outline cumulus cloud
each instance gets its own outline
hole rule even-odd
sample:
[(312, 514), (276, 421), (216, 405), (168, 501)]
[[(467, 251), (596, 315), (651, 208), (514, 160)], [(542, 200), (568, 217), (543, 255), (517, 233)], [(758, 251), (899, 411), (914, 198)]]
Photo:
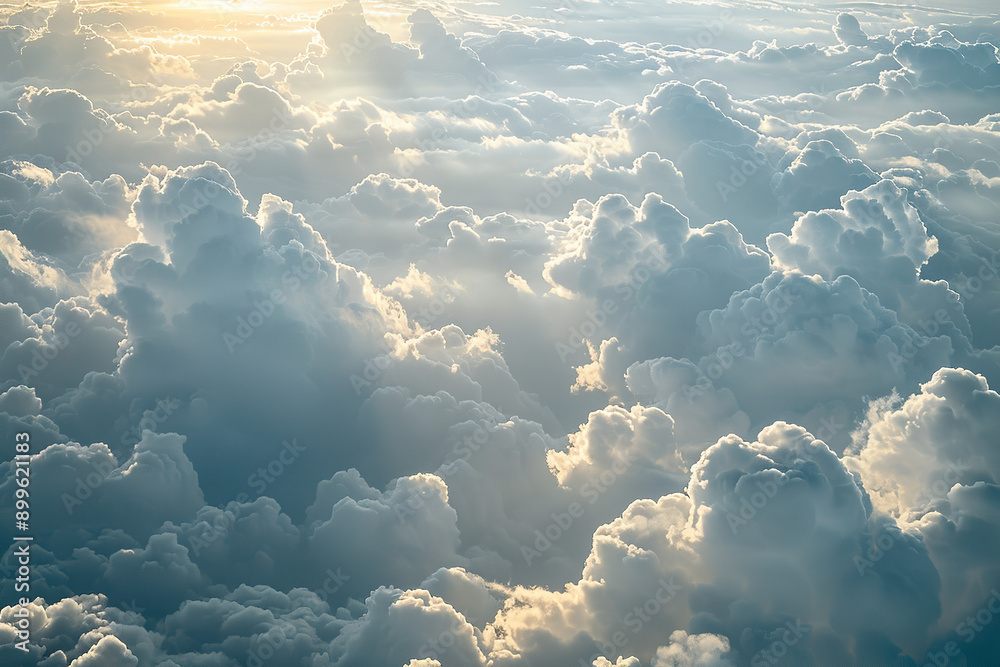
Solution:
[(9, 444), (0, 463), (0, 661), (10, 665), (164, 667), (221, 665), (723, 667), (787, 664), (985, 664), (999, 653), (1000, 462), (995, 451), (1000, 409), (1000, 138), (1000, 27), (984, 2), (854, 6), (764, 4), (568, 2), (543, 8), (518, 0), (477, 7), (245, 2), (130, 6), (73, 0), (0, 9), (0, 424)]

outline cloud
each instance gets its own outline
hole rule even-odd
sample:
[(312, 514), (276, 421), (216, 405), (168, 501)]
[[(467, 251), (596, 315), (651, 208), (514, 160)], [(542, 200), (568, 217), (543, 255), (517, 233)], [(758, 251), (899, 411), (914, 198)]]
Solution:
[(863, 476), (880, 509), (901, 517), (922, 509), (934, 500), (942, 498), (956, 484), (970, 486), (977, 482), (996, 484), (999, 474), (988, 444), (991, 414), (988, 405), (997, 400), (997, 394), (989, 389), (984, 378), (963, 369), (941, 369), (927, 382), (920, 386), (920, 392), (894, 404), (892, 400), (872, 405), (857, 455), (849, 459)]
[[(1000, 358), (1000, 270), (997, 22), (982, 4), (853, 7), (674, 3), (667, 14), (647, 3), (569, 2), (543, 9), (518, 0), (479, 7), (244, 2), (138, 8), (82, 1), (0, 8), (0, 428), (13, 441), (0, 465), (0, 492), (14, 500), (2, 514), (0, 649), (5, 664), (158, 666), (279, 665), (706, 667), (771, 664), (985, 664), (1000, 644), (995, 615), (1000, 512), (995, 444)], [(29, 589), (20, 587), (21, 535), (31, 533)]]
[(652, 663), (653, 667), (725, 667), (734, 663), (724, 656), (728, 651), (729, 645), (728, 640), (724, 637), (708, 634), (689, 636), (683, 630), (671, 634), (671, 644), (665, 647), (659, 648)]
[(642, 104), (616, 110), (613, 116), (614, 125), (624, 131), (633, 150), (654, 150), (666, 157), (675, 156), (695, 142), (709, 140), (736, 146), (756, 143), (756, 134), (753, 129), (725, 114), (714, 101), (694, 87), (677, 82), (659, 85), (644, 98)]
[(859, 159), (847, 159), (829, 140), (812, 141), (804, 147), (780, 175), (775, 178), (775, 191), (786, 207), (795, 210), (811, 210), (830, 207), (846, 190), (861, 190), (877, 181), (875, 174)]

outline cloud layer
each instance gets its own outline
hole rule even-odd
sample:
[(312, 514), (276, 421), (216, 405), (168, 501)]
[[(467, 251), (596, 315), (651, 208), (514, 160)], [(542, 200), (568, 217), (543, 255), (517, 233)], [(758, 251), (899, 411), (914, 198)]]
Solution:
[[(473, 667), (758, 667), (764, 665), (987, 665), (1000, 654), (1000, 394), (1000, 25), (991, 6), (869, 5), (847, 13), (820, 5), (568, 2), (544, 8), (514, 0), (488, 6), (240, 2), (128, 5), (66, 0), (0, 9), (0, 418), (8, 446), (1, 460), (0, 659), (6, 665), (161, 667)], [(20, 474), (30, 459), (30, 528), (21, 527)], [(20, 432), (30, 435), (29, 459), (14, 458)], [(31, 534), (29, 573), (17, 539)]]

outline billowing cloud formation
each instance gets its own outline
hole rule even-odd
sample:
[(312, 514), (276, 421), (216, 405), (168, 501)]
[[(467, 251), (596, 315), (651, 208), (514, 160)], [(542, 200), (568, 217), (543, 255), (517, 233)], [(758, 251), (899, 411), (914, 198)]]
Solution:
[(481, 7), (246, 2), (132, 6), (72, 0), (0, 9), (0, 423), (7, 447), (0, 462), (0, 661), (5, 665), (161, 667), (231, 666), (390, 667), (725, 667), (773, 665), (990, 665), (1000, 653), (1000, 394), (1000, 58), (1000, 24), (985, 3), (869, 5), (847, 13), (821, 6), (567, 2), (545, 9), (517, 0)]

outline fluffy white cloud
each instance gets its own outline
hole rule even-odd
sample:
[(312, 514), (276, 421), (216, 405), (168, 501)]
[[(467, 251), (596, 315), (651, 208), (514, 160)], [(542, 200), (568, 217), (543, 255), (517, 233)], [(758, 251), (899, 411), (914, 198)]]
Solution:
[[(1, 512), (3, 599), (18, 603), (0, 610), (0, 661), (11, 664), (200, 667), (211, 665), (724, 667), (787, 664), (986, 664), (1000, 646), (995, 614), (998, 539), (997, 384), (1000, 380), (1000, 147), (998, 23), (981, 0), (906, 6), (745, 5), (572, 2), (544, 8), (519, 0), (475, 7), (246, 2), (132, 6), (73, 0), (0, 9), (0, 432), (30, 434), (31, 591), (18, 591), (14, 505)], [(19, 466), (12, 447), (0, 463), (0, 493), (14, 497)], [(28, 651), (17, 649), (20, 606), (32, 622)]]
[(944, 498), (954, 485), (971, 486), (977, 482), (996, 485), (1000, 477), (997, 456), (992, 440), (996, 430), (997, 411), (992, 408), (999, 404), (1000, 396), (989, 388), (984, 378), (962, 369), (941, 369), (912, 396), (903, 401), (889, 399), (872, 405), (858, 444), (857, 454), (846, 460), (862, 475), (877, 507), (881, 510), (899, 517), (906, 517)]

